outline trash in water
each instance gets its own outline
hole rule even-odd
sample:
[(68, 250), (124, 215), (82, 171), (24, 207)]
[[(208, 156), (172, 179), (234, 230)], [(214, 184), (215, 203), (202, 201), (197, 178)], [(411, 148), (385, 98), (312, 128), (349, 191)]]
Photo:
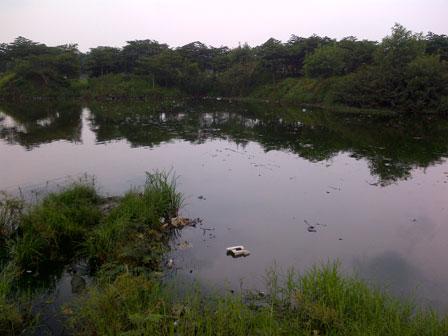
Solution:
[(182, 249), (190, 247), (192, 247), (192, 244), (187, 241), (183, 242), (185, 243), (179, 243), (175, 246), (179, 249)]
[(304, 220), (304, 221), (308, 226), (307, 228), (308, 232), (317, 232), (314, 226), (309, 224), (307, 220)]
[(250, 252), (243, 246), (234, 246), (226, 249), (227, 253), (225, 254), (230, 255), (234, 258), (250, 256)]
[(168, 269), (171, 269), (172, 268), (174, 263), (173, 259), (169, 259), (168, 263), (167, 264)]
[(172, 226), (178, 228), (176, 227), (181, 227), (185, 226), (189, 223), (189, 219), (181, 216), (178, 216), (171, 219), (171, 224)]

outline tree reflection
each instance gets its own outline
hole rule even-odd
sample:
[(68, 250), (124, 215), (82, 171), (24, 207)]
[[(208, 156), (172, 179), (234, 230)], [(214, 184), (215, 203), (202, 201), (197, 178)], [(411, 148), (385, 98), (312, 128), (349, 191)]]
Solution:
[(5, 140), (8, 144), (18, 144), (30, 150), (39, 145), (59, 140), (66, 140), (72, 142), (81, 142), (81, 130), (82, 126), (81, 113), (82, 109), (79, 102), (45, 102), (13, 103), (0, 104), (0, 138)]
[[(386, 115), (376, 116), (363, 114), (338, 113), (314, 109), (304, 112), (300, 108), (266, 104), (240, 103), (225, 101), (202, 100), (198, 101), (163, 102), (92, 102), (88, 104), (90, 111), (89, 120), (97, 141), (101, 143), (125, 138), (133, 147), (152, 147), (175, 140), (182, 140), (197, 144), (216, 139), (224, 139), (234, 142), (243, 147), (251, 141), (259, 143), (266, 151), (277, 150), (293, 153), (313, 163), (328, 160), (341, 153), (347, 153), (354, 158), (367, 160), (372, 175), (378, 179), (371, 184), (384, 185), (410, 178), (414, 169), (427, 167), (441, 163), (448, 156), (448, 119), (440, 116), (409, 116)], [(0, 137), (9, 143), (21, 145), (28, 149), (57, 140), (80, 142), (82, 123), (80, 102), (39, 102), (27, 104), (8, 104), (0, 106)]]
[(312, 162), (328, 160), (340, 153), (348, 153), (354, 158), (367, 160), (372, 175), (377, 177), (378, 181), (371, 184), (385, 185), (410, 178), (412, 170), (418, 168), (425, 168), (442, 162), (448, 154), (448, 120), (442, 117), (432, 116), (378, 116), (330, 112), (321, 110), (315, 110), (304, 112), (300, 109), (275, 105), (220, 102), (170, 103), (160, 106), (146, 103), (120, 104), (91, 103), (91, 121), (94, 126), (98, 141), (102, 142), (117, 139), (126, 138), (134, 147), (145, 146), (151, 147), (176, 139), (184, 140), (194, 143), (202, 143), (210, 139), (227, 139), (243, 146), (250, 141), (258, 142), (266, 151), (277, 150), (292, 152)]

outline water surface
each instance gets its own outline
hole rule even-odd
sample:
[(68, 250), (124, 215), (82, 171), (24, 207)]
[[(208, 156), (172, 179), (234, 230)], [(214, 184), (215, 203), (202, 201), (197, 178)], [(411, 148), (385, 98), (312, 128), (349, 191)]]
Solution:
[[(363, 277), (385, 285), (398, 294), (415, 293), (421, 301), (448, 312), (448, 270), (446, 266), (448, 227), (448, 119), (441, 117), (377, 116), (336, 113), (270, 105), (259, 105), (230, 102), (198, 101), (157, 104), (139, 103), (62, 103), (4, 104), (0, 106), (0, 189), (27, 195), (34, 190), (48, 190), (86, 173), (95, 176), (102, 195), (116, 195), (145, 182), (145, 171), (173, 169), (179, 177), (178, 187), (187, 197), (183, 215), (191, 218), (200, 217), (204, 225), (185, 229), (178, 241), (173, 242), (174, 271), (180, 277), (218, 286), (262, 288), (266, 269), (275, 261), (285, 269), (293, 266), (302, 271), (313, 264), (340, 258), (346, 271), (358, 271)], [(234, 259), (226, 255), (225, 248), (243, 244), (251, 253), (250, 257)], [(192, 246), (176, 250), (176, 244), (186, 241)], [(315, 227), (317, 232), (309, 232), (307, 222)]]

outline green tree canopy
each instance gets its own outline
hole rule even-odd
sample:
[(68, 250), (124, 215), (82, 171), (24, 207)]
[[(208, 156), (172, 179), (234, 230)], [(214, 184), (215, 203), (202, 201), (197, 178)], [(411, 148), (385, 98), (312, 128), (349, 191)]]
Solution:
[(332, 76), (336, 76), (344, 74), (344, 59), (346, 56), (346, 51), (343, 49), (335, 45), (334, 46), (326, 45), (320, 47), (316, 49), (314, 53), (306, 57), (304, 63), (304, 69), (305, 73), (308, 77), (327, 78)]
[(120, 73), (123, 69), (123, 63), (119, 48), (101, 46), (96, 48), (91, 48), (89, 53), (86, 59), (86, 69), (90, 76), (98, 76), (103, 75), (109, 73)]
[(137, 65), (137, 60), (141, 57), (148, 57), (158, 55), (169, 49), (168, 44), (161, 44), (154, 40), (145, 39), (147, 40), (141, 40), (127, 41), (127, 45), (122, 48), (122, 53), (124, 64), (125, 71), (130, 73), (134, 73), (134, 70)]

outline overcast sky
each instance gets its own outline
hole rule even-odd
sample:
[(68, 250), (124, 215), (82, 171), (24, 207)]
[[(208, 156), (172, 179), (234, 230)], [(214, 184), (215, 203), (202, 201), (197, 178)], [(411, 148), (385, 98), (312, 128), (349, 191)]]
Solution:
[(0, 42), (10, 43), (19, 35), (51, 46), (69, 43), (78, 43), (81, 52), (97, 46), (109, 46), (122, 47), (128, 40), (143, 39), (152, 39), (177, 47), (193, 41), (200, 41), (208, 45), (234, 47), (241, 43), (247, 42), (252, 46), (260, 45), (272, 36), (286, 42), (292, 34), (305, 37), (315, 34), (339, 39), (343, 37), (352, 35), (361, 39), (380, 40), (390, 33), (390, 29), (396, 21), (414, 32), (448, 34), (448, 0), (300, 0), (219, 0), (44, 0), (0, 0)]

